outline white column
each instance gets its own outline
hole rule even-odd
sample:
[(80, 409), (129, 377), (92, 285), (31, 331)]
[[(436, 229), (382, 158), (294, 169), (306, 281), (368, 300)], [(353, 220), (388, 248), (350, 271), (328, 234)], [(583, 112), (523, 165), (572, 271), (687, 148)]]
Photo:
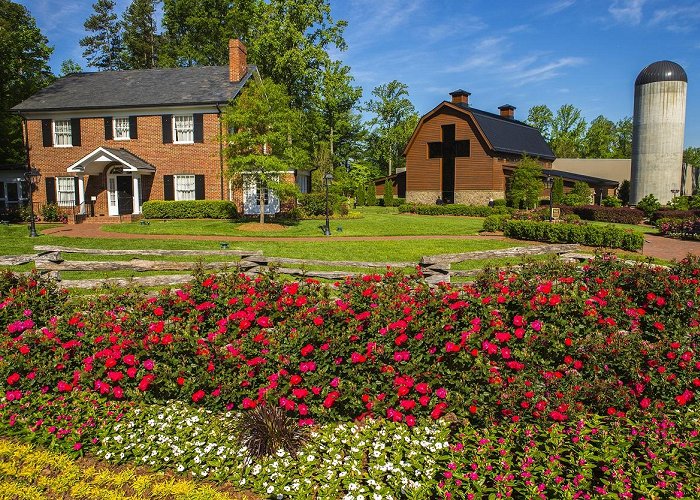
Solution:
[(80, 214), (85, 214), (86, 212), (85, 199), (84, 178), (81, 174), (78, 178), (78, 197), (80, 212)]
[(133, 214), (141, 214), (141, 191), (140, 187), (141, 185), (140, 176), (134, 173), (133, 178)]

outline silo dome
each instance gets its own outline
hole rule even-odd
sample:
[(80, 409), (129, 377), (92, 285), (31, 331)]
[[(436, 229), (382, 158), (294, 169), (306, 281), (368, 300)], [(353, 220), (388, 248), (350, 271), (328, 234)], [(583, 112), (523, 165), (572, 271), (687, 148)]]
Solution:
[(635, 86), (664, 81), (678, 81), (687, 82), (687, 75), (684, 69), (676, 63), (666, 60), (662, 60), (653, 63), (644, 68), (639, 74), (635, 82)]

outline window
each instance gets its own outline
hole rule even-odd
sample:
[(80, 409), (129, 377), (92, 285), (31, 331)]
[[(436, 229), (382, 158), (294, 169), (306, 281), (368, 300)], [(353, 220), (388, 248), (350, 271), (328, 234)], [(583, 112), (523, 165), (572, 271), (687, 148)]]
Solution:
[(256, 205), (260, 205), (260, 191), (263, 190), (263, 196), (265, 205), (269, 205), (269, 190), (267, 185), (260, 180), (257, 180), (255, 188), (255, 195)]
[(60, 206), (75, 206), (75, 181), (73, 177), (56, 177), (57, 203)]
[(57, 147), (65, 147), (72, 146), (72, 139), (71, 120), (56, 120), (53, 122), (54, 126), (54, 140), (53, 145)]
[(175, 115), (173, 118), (174, 143), (194, 143), (194, 124), (192, 115)]
[(175, 175), (174, 180), (175, 200), (179, 201), (184, 200), (195, 200), (195, 175)]
[(116, 117), (113, 119), (114, 135), (114, 140), (121, 140), (130, 139), (129, 117)]

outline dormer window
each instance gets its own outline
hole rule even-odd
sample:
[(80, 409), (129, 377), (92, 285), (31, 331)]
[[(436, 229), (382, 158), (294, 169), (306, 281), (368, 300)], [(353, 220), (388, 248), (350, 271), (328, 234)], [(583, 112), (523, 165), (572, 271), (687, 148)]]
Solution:
[(115, 140), (125, 140), (130, 139), (130, 121), (128, 117), (115, 117), (113, 120), (113, 136)]
[(173, 143), (194, 143), (194, 124), (193, 115), (173, 115)]
[(68, 147), (72, 146), (72, 136), (71, 119), (66, 119), (64, 120), (54, 120), (53, 125), (53, 132), (54, 138), (53, 145), (57, 147)]

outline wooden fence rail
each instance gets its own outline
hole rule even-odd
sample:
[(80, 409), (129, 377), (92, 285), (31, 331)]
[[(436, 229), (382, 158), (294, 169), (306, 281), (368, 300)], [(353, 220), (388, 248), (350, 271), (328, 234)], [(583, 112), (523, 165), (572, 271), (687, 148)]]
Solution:
[[(327, 279), (339, 279), (360, 274), (362, 269), (383, 268), (419, 268), (428, 283), (450, 282), (451, 277), (472, 277), (481, 270), (451, 270), (452, 264), (470, 260), (552, 254), (567, 254), (571, 256), (580, 246), (573, 244), (539, 245), (496, 250), (426, 256), (418, 263), (410, 262), (325, 261), (323, 260), (267, 257), (260, 251), (234, 250), (107, 250), (38, 245), (33, 248), (38, 254), (31, 256), (10, 256), (0, 259), (0, 265), (17, 265), (33, 261), (37, 270), (51, 273), (60, 279), (60, 271), (113, 271), (124, 270), (136, 272), (157, 271), (192, 271), (196, 269), (216, 270), (235, 269), (253, 274), (264, 272), (272, 267), (278, 272), (286, 275)], [(186, 283), (192, 278), (192, 273), (160, 276), (77, 280), (66, 280), (62, 283), (69, 288), (90, 288), (106, 284), (124, 285), (130, 283), (136, 283), (145, 286), (162, 286)], [(86, 254), (100, 256), (136, 256), (129, 261), (75, 261), (63, 259), (62, 253)], [(183, 257), (222, 256), (230, 259), (215, 262), (195, 261), (170, 261), (141, 259), (142, 256)], [(329, 270), (310, 270), (305, 266), (312, 266), (358, 268), (358, 271)], [(282, 267), (286, 265), (296, 265), (300, 268)]]

